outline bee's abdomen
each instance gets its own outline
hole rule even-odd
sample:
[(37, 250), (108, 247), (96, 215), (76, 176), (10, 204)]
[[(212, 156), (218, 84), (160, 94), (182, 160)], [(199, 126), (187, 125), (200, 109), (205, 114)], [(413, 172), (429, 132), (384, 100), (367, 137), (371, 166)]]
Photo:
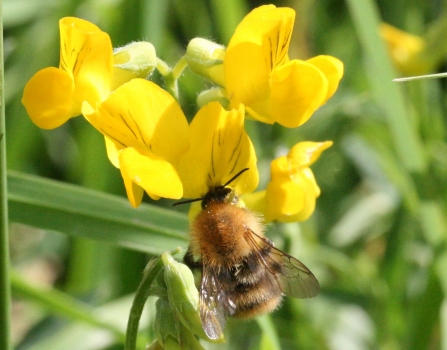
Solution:
[(231, 271), (231, 278), (232, 282), (229, 287), (232, 289), (228, 291), (231, 300), (236, 304), (236, 308), (235, 313), (231, 316), (241, 318), (248, 318), (253, 317), (259, 314), (270, 312), (278, 307), (282, 299), (282, 293), (276, 278), (276, 273), (271, 273), (275, 270), (276, 266), (268, 269), (264, 265), (259, 263), (259, 258), (254, 254), (249, 255), (240, 265), (234, 267)]

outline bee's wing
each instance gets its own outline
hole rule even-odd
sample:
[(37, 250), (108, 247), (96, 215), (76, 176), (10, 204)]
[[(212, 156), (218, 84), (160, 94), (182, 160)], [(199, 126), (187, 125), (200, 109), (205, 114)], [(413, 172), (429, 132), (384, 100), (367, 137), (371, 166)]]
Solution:
[[(313, 274), (303, 263), (279, 249), (275, 248), (273, 242), (264, 237), (260, 236), (251, 230), (247, 228), (249, 234), (247, 234), (248, 241), (258, 253), (259, 259), (269, 272), (277, 276), (277, 281), (283, 294), (297, 298), (308, 298), (316, 296), (320, 290), (320, 286), (317, 280)], [(256, 237), (261, 240), (265, 246), (261, 246), (255, 238)]]
[(236, 307), (225, 291), (220, 279), (222, 276), (213, 269), (211, 269), (203, 265), (200, 292), (200, 315), (203, 328), (208, 337), (212, 339), (219, 339), (223, 332), (226, 322), (226, 317), (234, 313)]
[(317, 280), (313, 274), (303, 263), (291, 256), (272, 246), (271, 257), (277, 256), (279, 262), (282, 263), (282, 271), (279, 278), (282, 292), (286, 295), (297, 298), (310, 298), (316, 296), (320, 290), (320, 286)]

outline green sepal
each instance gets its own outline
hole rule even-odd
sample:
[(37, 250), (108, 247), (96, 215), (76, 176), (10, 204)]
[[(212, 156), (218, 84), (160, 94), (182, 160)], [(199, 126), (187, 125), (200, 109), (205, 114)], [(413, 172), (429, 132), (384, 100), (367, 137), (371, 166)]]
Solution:
[(172, 350), (183, 350), (187, 349), (192, 350), (204, 350), (197, 339), (192, 332), (183, 325), (176, 316), (172, 307), (167, 300), (163, 298), (159, 298), (156, 303), (156, 313), (154, 329), (156, 337), (162, 348)]

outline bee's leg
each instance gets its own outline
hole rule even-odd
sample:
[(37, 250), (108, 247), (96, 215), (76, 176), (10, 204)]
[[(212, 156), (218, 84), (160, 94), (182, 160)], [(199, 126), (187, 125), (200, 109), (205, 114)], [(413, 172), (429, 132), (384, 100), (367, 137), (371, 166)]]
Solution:
[(202, 263), (199, 261), (195, 261), (194, 258), (192, 251), (191, 246), (190, 246), (187, 251), (183, 259), (184, 264), (188, 266), (189, 268), (193, 270), (202, 268)]

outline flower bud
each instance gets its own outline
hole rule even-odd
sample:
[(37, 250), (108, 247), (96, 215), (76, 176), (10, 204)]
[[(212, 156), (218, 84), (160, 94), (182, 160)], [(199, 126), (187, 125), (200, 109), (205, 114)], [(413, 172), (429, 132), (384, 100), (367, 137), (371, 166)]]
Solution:
[(178, 350), (187, 348), (193, 350), (203, 350), (203, 348), (192, 332), (183, 325), (174, 314), (172, 307), (165, 298), (159, 298), (156, 303), (156, 317), (154, 327), (156, 338), (163, 349)]
[(115, 51), (113, 56), (114, 62), (112, 89), (113, 90), (134, 78), (143, 78), (145, 79), (149, 77), (157, 65), (157, 58), (154, 46), (148, 42), (134, 42), (113, 50)]
[(190, 69), (195, 73), (208, 79), (220, 86), (224, 86), (224, 79), (223, 62), (225, 54), (225, 47), (203, 38), (194, 38), (189, 43), (187, 47), (186, 56)]
[[(217, 341), (208, 338), (203, 329), (199, 311), (199, 294), (194, 282), (194, 277), (190, 269), (185, 265), (174, 260), (174, 258), (169, 254), (163, 253), (162, 258), (165, 268), (165, 281), (167, 288), (168, 298), (170, 307), (180, 320), (183, 326), (189, 331), (206, 340), (215, 342)], [(223, 334), (222, 336), (217, 342), (223, 342)]]

